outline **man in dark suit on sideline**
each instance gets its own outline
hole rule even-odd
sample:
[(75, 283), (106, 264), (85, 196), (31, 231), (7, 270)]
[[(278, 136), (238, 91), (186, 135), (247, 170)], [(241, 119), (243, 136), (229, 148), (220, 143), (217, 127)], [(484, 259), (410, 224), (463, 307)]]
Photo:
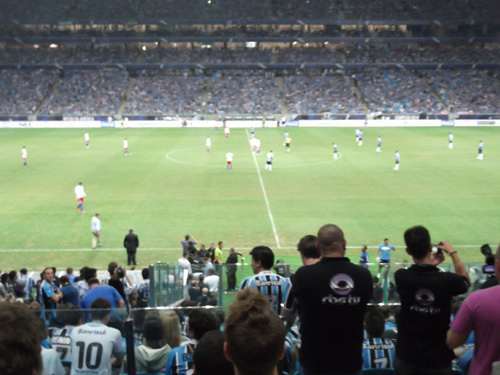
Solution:
[(139, 246), (139, 241), (138, 236), (134, 233), (132, 227), (131, 229), (130, 227), (129, 232), (125, 237), (124, 242), (124, 247), (126, 248), (127, 252), (127, 259), (128, 257), (127, 264), (129, 265), (134, 264), (132, 265), (137, 265), (136, 258), (136, 253), (137, 249)]
[(227, 291), (236, 290), (236, 275), (238, 259), (237, 252), (236, 254), (234, 248), (230, 248), (229, 253), (229, 255), (226, 261), (227, 285)]

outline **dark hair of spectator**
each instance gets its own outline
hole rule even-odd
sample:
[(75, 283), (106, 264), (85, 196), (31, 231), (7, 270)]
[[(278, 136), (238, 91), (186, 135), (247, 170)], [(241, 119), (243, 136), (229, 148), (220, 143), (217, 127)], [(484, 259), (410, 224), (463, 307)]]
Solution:
[(28, 375), (41, 373), (42, 367), (42, 362), (39, 335), (37, 334), (41, 328), (40, 320), (25, 305), (6, 303), (0, 303), (0, 373), (3, 375), (15, 375), (24, 374)]
[(319, 250), (318, 250), (316, 245), (317, 243), (317, 237), (313, 235), (307, 235), (303, 237), (302, 237), (297, 246), (298, 247), (298, 251), (303, 254), (304, 257), (310, 259), (316, 259), (320, 258)]
[(141, 272), (143, 279), (145, 280), (149, 279), (149, 268), (143, 268)]
[(234, 375), (234, 369), (232, 363), (227, 360), (224, 355), (224, 334), (220, 331), (214, 330), (206, 333), (198, 343), (196, 346), (193, 357), (194, 365), (195, 366), (197, 375), (210, 375), (214, 374), (221, 375)]
[(85, 315), (83, 310), (79, 307), (68, 303), (69, 304), (60, 304), (57, 309), (57, 316), (64, 324), (72, 326), (76, 326), (85, 322)]
[(411, 255), (416, 259), (420, 260), (425, 258), (431, 249), (431, 241), (429, 231), (424, 227), (419, 225), (410, 228), (405, 231), (404, 235), (405, 243)]
[(142, 326), (142, 330), (144, 339), (145, 339), (148, 346), (154, 349), (158, 349), (162, 347), (166, 344), (162, 323), (159, 317), (152, 316), (145, 319), (145, 320)]
[(195, 340), (200, 340), (206, 332), (220, 328), (218, 322), (216, 318), (210, 311), (203, 309), (193, 309), (189, 314), (188, 327), (188, 331), (193, 331), (193, 335)]
[(89, 289), (91, 285), (100, 284), (99, 280), (97, 278), (93, 278), (89, 280), (88, 283)]
[(113, 274), (115, 270), (118, 266), (119, 265), (115, 262), (110, 262), (108, 266), (108, 271), (110, 275), (114, 275)]
[(241, 375), (254, 374), (260, 374), (264, 375), (271, 374), (276, 367), (279, 360), (283, 357), (286, 331), (283, 323), (277, 314), (273, 311), (267, 298), (263, 295), (248, 288), (238, 293), (237, 299), (230, 305), (224, 332), (227, 345), (227, 349), (232, 361)]
[(376, 308), (366, 313), (364, 319), (365, 329), (369, 338), (380, 338), (383, 336), (385, 329), (385, 319), (384, 315), (380, 309)]
[(64, 284), (69, 283), (69, 280), (67, 276), (63, 275), (64, 276), (61, 276), (59, 280), (61, 285)]
[(93, 268), (87, 268), (85, 271), (85, 276), (84, 274), (85, 280), (88, 284), (88, 281), (94, 278), (96, 278), (97, 273), (97, 269)]
[(274, 254), (272, 250), (268, 247), (266, 246), (257, 246), (252, 249), (250, 253), (255, 262), (259, 262), (260, 260), (262, 268), (267, 269), (265, 270), (270, 270), (274, 264)]
[(91, 316), (92, 320), (102, 320), (106, 318), (106, 316), (110, 315), (111, 308), (111, 304), (110, 301), (104, 298), (100, 297), (98, 297), (92, 302), (91, 307)]

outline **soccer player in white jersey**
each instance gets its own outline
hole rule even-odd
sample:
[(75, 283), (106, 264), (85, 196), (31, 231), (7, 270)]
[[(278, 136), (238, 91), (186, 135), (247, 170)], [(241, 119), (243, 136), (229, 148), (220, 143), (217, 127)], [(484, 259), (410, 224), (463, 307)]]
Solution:
[(477, 159), (482, 160), (483, 160), (483, 152), (484, 144), (482, 140), (479, 141), (478, 150), (478, 154)]
[(450, 132), (448, 136), (449, 144), (449, 149), (453, 149), (453, 145), (454, 135)]
[(399, 170), (400, 156), (399, 152), (397, 150), (395, 153), (395, 163), (394, 170)]
[(226, 154), (226, 162), (227, 164), (226, 169), (232, 171), (232, 170), (233, 153), (229, 152), (227, 153)]
[(207, 137), (206, 140), (206, 152), (209, 153), (210, 151), (211, 145), (211, 141), (210, 137)]
[(85, 213), (85, 211), (83, 209), (83, 203), (84, 199), (86, 196), (82, 182), (79, 183), (79, 184), (75, 186), (74, 191), (75, 197), (78, 203), (77, 210), (78, 211), (82, 212), (80, 213)]
[(88, 150), (89, 147), (89, 134), (87, 131), (84, 135), (85, 145)]
[(260, 146), (261, 148), (261, 142), (260, 138), (256, 138), (255, 145), (256, 143), (257, 155), (260, 155), (261, 153)]
[(265, 170), (273, 171), (272, 170), (272, 162), (274, 158), (274, 155), (272, 150), (271, 150), (267, 153), (266, 158), (266, 163)]
[(23, 165), (25, 169), (27, 166), (27, 151), (25, 146), (23, 146), (22, 151)]
[(230, 131), (229, 127), (226, 126), (225, 129), (225, 139), (227, 140), (229, 137)]
[(71, 336), (71, 356), (72, 360), (71, 375), (112, 375), (112, 367), (119, 369), (123, 362), (125, 351), (122, 342), (122, 336), (119, 330), (106, 326), (110, 318), (111, 304), (107, 299), (99, 297), (94, 300), (91, 305), (91, 322), (80, 326), (73, 330)]
[(128, 148), (128, 141), (126, 137), (123, 142), (124, 155), (126, 156), (131, 154), (130, 153), (130, 152)]
[(256, 150), (256, 143), (257, 139), (255, 138), (251, 138), (250, 140), (251, 150), (252, 148), (252, 153), (255, 154)]

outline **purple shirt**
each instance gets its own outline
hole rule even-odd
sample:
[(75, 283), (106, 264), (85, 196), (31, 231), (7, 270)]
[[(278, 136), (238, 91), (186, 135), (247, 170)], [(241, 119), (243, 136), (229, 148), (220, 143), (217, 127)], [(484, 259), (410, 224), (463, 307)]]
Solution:
[(491, 366), (492, 362), (500, 360), (500, 291), (500, 286), (476, 291), (470, 294), (464, 301), (450, 326), (456, 332), (462, 334), (468, 334), (473, 330), (475, 333), (475, 343), (474, 354), (469, 372), (472, 375), (489, 375), (491, 371)]

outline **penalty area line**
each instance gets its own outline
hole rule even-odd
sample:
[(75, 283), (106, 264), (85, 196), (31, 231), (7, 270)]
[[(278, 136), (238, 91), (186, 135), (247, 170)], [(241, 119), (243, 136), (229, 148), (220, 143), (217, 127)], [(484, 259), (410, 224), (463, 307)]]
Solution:
[[(278, 234), (276, 228), (272, 213), (271, 211), (269, 202), (265, 188), (260, 171), (255, 154), (253, 152), (252, 155), (257, 172), (259, 179), (264, 198), (268, 213), (271, 223), (274, 235), (278, 249), (281, 249), (281, 246)], [(248, 141), (250, 142), (250, 139), (249, 134), (247, 129), (245, 129)]]

